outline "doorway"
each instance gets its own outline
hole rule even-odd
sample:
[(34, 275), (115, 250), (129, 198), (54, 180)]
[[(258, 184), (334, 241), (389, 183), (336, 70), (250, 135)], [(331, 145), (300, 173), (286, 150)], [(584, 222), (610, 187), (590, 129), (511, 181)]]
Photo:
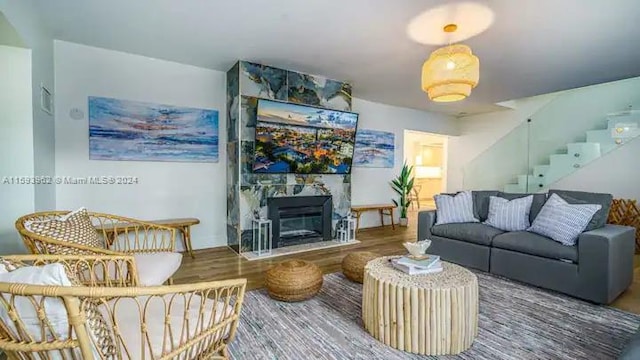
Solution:
[(414, 167), (413, 173), (414, 177), (414, 189), (412, 193), (412, 203), (409, 209), (417, 211), (421, 209), (435, 209), (434, 195), (441, 193), (446, 192), (447, 162), (447, 153), (448, 137), (443, 135), (411, 130), (404, 130), (404, 147), (405, 161), (410, 165)]

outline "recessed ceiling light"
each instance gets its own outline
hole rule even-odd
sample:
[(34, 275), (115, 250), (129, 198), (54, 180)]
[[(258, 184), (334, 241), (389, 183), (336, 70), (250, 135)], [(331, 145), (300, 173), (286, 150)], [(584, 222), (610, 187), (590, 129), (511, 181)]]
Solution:
[[(407, 34), (412, 40), (422, 44), (433, 45), (442, 45), (460, 42), (482, 33), (490, 27), (494, 20), (494, 12), (488, 7), (479, 3), (469, 2), (447, 4), (428, 10), (413, 18), (407, 27)], [(442, 31), (444, 27), (451, 24), (458, 24), (456, 31), (447, 33)]]

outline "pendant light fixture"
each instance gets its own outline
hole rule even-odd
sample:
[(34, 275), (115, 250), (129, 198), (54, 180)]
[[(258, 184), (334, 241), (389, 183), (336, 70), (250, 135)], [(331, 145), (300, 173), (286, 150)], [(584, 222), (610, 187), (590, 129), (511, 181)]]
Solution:
[[(472, 52), (468, 46), (460, 44), (449, 44), (448, 46), (440, 48), (432, 52), (428, 60), (423, 64), (422, 71), (422, 90), (426, 92), (431, 100), (437, 102), (451, 102), (463, 100), (470, 95), (472, 89), (477, 86), (479, 79), (479, 59)], [(443, 29), (445, 33), (454, 33), (457, 29), (457, 24), (448, 24)]]

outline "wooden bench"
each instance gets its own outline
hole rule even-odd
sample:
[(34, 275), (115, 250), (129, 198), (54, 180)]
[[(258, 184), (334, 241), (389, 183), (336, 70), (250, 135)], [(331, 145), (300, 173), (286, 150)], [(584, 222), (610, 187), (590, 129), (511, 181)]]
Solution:
[[(193, 252), (191, 241), (191, 232), (190, 230), (191, 226), (199, 224), (200, 220), (196, 218), (175, 218), (173, 219), (149, 220), (142, 220), (147, 222), (174, 228), (179, 231), (182, 235), (183, 242), (186, 250), (193, 259), (195, 259)], [(126, 223), (115, 223), (117, 224), (102, 227), (101, 230), (104, 230), (107, 235), (109, 241), (113, 241), (111, 236), (116, 228), (118, 231), (127, 230), (132, 230), (139, 225)]]
[(380, 216), (381, 226), (385, 226), (384, 221), (384, 216), (390, 216), (392, 229), (396, 230), (395, 229), (394, 218), (394, 211), (396, 206), (392, 204), (377, 204), (373, 205), (364, 205), (352, 206), (351, 210), (354, 214), (356, 218), (356, 233), (359, 229), (360, 221), (361, 214), (366, 212), (373, 211), (377, 211)]

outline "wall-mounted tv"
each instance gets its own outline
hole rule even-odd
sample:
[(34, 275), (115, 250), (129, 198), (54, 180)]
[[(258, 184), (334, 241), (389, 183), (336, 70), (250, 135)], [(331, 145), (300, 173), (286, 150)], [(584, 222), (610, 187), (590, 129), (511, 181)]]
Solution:
[(287, 173), (310, 174), (349, 174), (351, 170), (358, 118), (358, 114), (354, 113), (262, 99), (258, 102), (253, 173)]

